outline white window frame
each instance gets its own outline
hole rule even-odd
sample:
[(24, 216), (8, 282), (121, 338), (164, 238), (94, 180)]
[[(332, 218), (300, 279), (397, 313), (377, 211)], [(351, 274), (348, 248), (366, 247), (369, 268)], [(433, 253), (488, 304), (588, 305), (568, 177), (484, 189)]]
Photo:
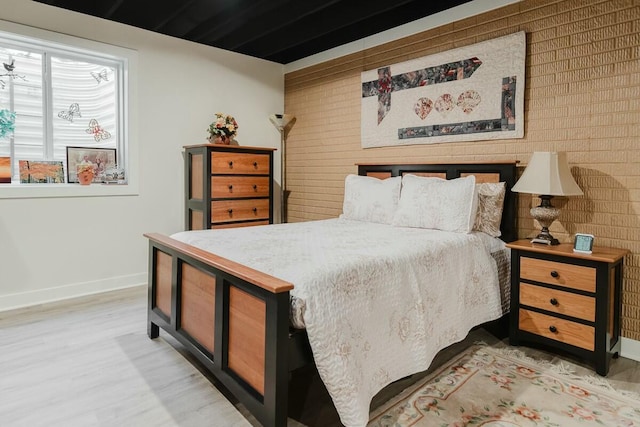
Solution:
[(86, 186), (72, 183), (58, 184), (0, 184), (0, 199), (100, 196), (138, 195), (138, 143), (132, 136), (137, 135), (136, 105), (137, 107), (136, 88), (131, 77), (137, 75), (137, 52), (130, 49), (22, 25), (0, 20), (0, 36), (9, 39), (17, 45), (27, 43), (42, 42), (50, 53), (68, 56), (88, 54), (103, 58), (108, 61), (122, 61), (124, 65), (121, 70), (119, 96), (123, 96), (122, 108), (119, 112), (119, 143), (117, 148), (125, 163), (127, 183), (115, 185), (94, 184)]

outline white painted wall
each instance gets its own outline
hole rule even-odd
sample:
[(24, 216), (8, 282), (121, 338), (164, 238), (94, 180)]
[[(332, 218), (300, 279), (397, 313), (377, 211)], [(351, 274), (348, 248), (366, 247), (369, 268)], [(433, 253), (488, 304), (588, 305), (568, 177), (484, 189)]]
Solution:
[[(182, 146), (206, 142), (207, 128), (214, 113), (220, 111), (234, 115), (240, 126), (237, 140), (242, 145), (279, 147), (281, 136), (268, 120), (269, 114), (283, 112), (284, 102), (283, 65), (188, 42), (96, 18), (62, 10), (28, 0), (0, 0), (1, 19), (24, 25), (112, 44), (137, 51), (137, 75), (132, 76), (131, 83), (137, 99), (132, 115), (135, 125), (130, 143), (136, 145), (139, 155), (138, 194), (127, 196), (0, 199), (0, 311), (78, 295), (146, 283), (147, 261), (147, 240), (141, 235), (146, 232), (172, 233), (183, 229), (183, 169)], [(278, 177), (279, 157), (276, 153), (274, 176)]]

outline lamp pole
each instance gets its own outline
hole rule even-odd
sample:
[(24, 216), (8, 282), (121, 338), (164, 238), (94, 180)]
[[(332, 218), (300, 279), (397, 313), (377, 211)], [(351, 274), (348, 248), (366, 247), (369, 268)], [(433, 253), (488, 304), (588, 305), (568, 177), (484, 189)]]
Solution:
[(285, 133), (284, 129), (280, 129), (281, 139), (281, 154), (280, 152), (281, 160), (281, 223), (287, 223), (287, 200), (288, 196), (286, 188), (286, 154), (285, 137)]
[(281, 137), (281, 149), (280, 153), (281, 161), (281, 190), (280, 194), (281, 198), (280, 202), (281, 214), (281, 223), (287, 223), (287, 201), (289, 193), (286, 188), (286, 138), (288, 133), (294, 124), (296, 120), (294, 116), (289, 114), (272, 114), (269, 118), (272, 123), (280, 133)]

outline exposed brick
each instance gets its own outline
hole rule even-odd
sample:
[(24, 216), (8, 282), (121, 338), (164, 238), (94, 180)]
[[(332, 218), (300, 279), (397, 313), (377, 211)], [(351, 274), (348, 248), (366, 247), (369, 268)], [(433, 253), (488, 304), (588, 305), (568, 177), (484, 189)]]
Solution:
[[(567, 151), (572, 172), (586, 195), (579, 197), (557, 198), (562, 205), (562, 218), (552, 226), (554, 234), (569, 242), (576, 231), (594, 232), (597, 244), (629, 249), (633, 252), (626, 257), (623, 285), (623, 336), (640, 341), (640, 151), (640, 5), (637, 0), (525, 0), (463, 21), (447, 25), (292, 73), (285, 75), (285, 111), (295, 113), (299, 123), (288, 137), (287, 168), (291, 190), (289, 218), (293, 221), (321, 219), (337, 216), (341, 212), (344, 176), (355, 171), (356, 162), (394, 162), (517, 159), (525, 164), (533, 151)], [(482, 41), (523, 29), (527, 34), (525, 105), (525, 138), (517, 140), (485, 141), (363, 150), (360, 146), (360, 72)], [(539, 203), (539, 198), (520, 193), (518, 207), (518, 235), (523, 238), (535, 235), (538, 228), (528, 210)]]

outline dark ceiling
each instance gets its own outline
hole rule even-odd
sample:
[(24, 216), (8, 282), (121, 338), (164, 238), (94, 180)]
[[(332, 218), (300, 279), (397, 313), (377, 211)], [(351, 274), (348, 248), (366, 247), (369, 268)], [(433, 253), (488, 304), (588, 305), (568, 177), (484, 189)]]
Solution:
[(284, 64), (363, 38), (470, 1), (464, 0), (432, 1), (428, 0), (370, 0), (366, 1), (348, 0), (127, 0), (35, 0), (43, 3), (172, 36)]

